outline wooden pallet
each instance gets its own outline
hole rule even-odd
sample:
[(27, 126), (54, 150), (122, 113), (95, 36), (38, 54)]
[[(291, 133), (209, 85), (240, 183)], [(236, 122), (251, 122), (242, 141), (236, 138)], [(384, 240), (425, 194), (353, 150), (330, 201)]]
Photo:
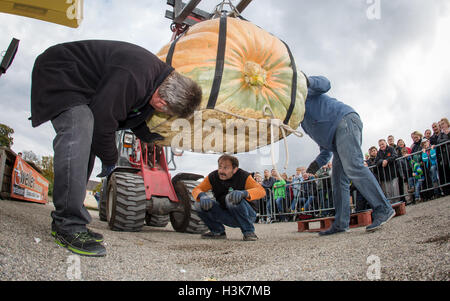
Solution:
[[(335, 217), (328, 217), (326, 218), (322, 218), (298, 221), (298, 232), (317, 232), (326, 230), (331, 227)], [(371, 216), (372, 210), (369, 210), (361, 212), (355, 213), (350, 215), (350, 228), (362, 227), (370, 225), (372, 222), (372, 218)]]
[[(326, 218), (320, 218), (316, 219), (302, 220), (298, 221), (298, 232), (318, 232), (326, 230), (330, 228), (334, 221), (334, 217), (328, 217)], [(368, 210), (356, 213), (350, 215), (350, 228), (354, 228), (367, 226), (372, 223), (372, 210)], [(392, 205), (392, 207), (396, 213), (395, 217), (400, 216), (406, 214), (406, 207), (404, 202), (400, 202)]]

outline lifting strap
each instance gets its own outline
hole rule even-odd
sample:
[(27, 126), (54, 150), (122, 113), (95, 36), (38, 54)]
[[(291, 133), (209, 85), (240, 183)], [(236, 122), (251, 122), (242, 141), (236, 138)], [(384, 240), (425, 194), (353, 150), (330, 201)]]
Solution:
[(284, 121), (283, 122), (284, 124), (288, 124), (290, 119), (296, 103), (297, 85), (297, 70), (295, 60), (289, 47), (285, 42), (281, 40), (286, 47), (291, 61), (291, 67), (293, 71), (293, 74), (291, 88), (291, 102)]
[(219, 33), (218, 48), (217, 52), (215, 72), (214, 79), (207, 106), (208, 109), (214, 109), (218, 96), (221, 84), (224, 67), (224, 63), (226, 46), (227, 22), (227, 15), (224, 11), (220, 18)]
[[(222, 78), (224, 68), (224, 64), (226, 45), (227, 21), (227, 17), (226, 12), (223, 12), (220, 18), (218, 47), (217, 52), (216, 61), (215, 74), (207, 106), (208, 109), (214, 109), (219, 94)], [(178, 41), (183, 35), (181, 35), (176, 39), (174, 40), (170, 46), (168, 53), (166, 57), (166, 63), (172, 67), (172, 61), (176, 45)]]
[(166, 58), (166, 62), (169, 66), (173, 67), (172, 65), (172, 61), (175, 48), (176, 45), (178, 41), (182, 35), (181, 35), (172, 42), (167, 55)]

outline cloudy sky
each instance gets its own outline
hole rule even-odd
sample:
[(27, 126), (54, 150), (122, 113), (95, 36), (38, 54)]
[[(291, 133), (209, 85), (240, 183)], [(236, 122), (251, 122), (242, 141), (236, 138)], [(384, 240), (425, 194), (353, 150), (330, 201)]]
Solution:
[[(431, 127), (432, 122), (450, 116), (450, 98), (449, 94), (450, 68), (450, 0), (288, 0), (254, 0), (243, 13), (244, 17), (285, 41), (290, 47), (295, 57), (297, 66), (309, 75), (326, 75), (332, 83), (330, 95), (350, 105), (359, 113), (364, 124), (362, 149), (364, 153), (381, 138), (385, 138), (390, 134), (405, 140), (407, 145), (411, 145), (410, 133), (415, 130), (422, 132)], [(27, 18), (0, 13), (0, 51), (6, 50), (12, 37), (20, 39), (20, 46), (14, 62), (6, 74), (0, 78), (0, 122), (14, 128), (14, 144), (12, 148), (15, 152), (31, 150), (39, 156), (52, 155), (52, 142), (55, 133), (50, 122), (33, 129), (29, 120), (30, 112), (30, 77), (35, 58), (48, 47), (58, 43), (76, 40), (91, 39), (121, 40), (137, 44), (155, 53), (171, 39), (170, 20), (165, 18), (165, 10), (170, 8), (164, 0), (135, 0), (131, 1), (109, 0), (84, 0), (84, 19), (79, 28), (75, 29)], [(292, 136), (288, 138), (289, 164), (285, 171), (284, 143), (275, 143), (275, 158), (279, 171), (294, 175), (296, 166), (306, 166), (317, 156), (319, 149), (309, 137), (299, 138)], [(171, 173), (185, 172), (208, 173), (217, 167), (217, 155), (210, 155), (186, 153), (177, 159), (177, 170)], [(267, 147), (256, 152), (240, 155), (241, 167), (250, 171), (261, 171), (265, 168), (271, 168), (271, 157)], [(210, 12), (221, 0), (203, 0), (199, 8)], [(92, 180), (100, 169), (100, 164), (97, 160)]]

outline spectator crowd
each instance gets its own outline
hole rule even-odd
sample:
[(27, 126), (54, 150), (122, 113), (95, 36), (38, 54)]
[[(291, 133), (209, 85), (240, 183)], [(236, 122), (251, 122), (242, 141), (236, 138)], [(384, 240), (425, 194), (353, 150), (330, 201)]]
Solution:
[[(450, 194), (450, 126), (447, 118), (443, 118), (439, 122), (432, 123), (432, 130), (426, 129), (423, 134), (417, 130), (411, 133), (412, 144), (408, 147), (403, 139), (398, 139), (396, 144), (393, 134), (384, 139), (379, 139), (377, 147), (371, 146), (365, 156), (364, 165), (370, 168), (379, 183), (383, 191), (392, 204), (399, 202), (404, 202), (408, 205), (432, 199)], [(330, 175), (332, 171), (331, 161), (314, 174), (307, 173), (305, 167), (298, 167), (294, 175), (289, 176), (285, 173), (280, 174), (275, 170), (264, 170), (263, 175), (258, 172), (253, 173), (254, 179), (266, 189), (266, 198), (259, 200), (259, 222), (271, 223), (275, 221), (285, 221), (303, 218), (333, 216), (333, 199)], [(350, 191), (355, 212), (370, 209), (368, 203), (355, 187), (351, 184)]]

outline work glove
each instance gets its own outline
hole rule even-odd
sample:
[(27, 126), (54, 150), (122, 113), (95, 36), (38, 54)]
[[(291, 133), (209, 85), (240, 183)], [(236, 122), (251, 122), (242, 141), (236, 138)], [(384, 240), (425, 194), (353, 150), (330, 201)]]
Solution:
[(148, 127), (144, 121), (143, 123), (142, 123), (136, 127), (131, 129), (138, 139), (139, 139), (144, 142), (148, 143), (152, 143), (158, 141), (164, 140), (165, 138), (159, 134), (150, 132), (150, 131)]
[(96, 176), (100, 178), (107, 177), (112, 173), (112, 172), (115, 167), (115, 165), (106, 165), (102, 164), (102, 168), (101, 173)]
[(315, 174), (320, 168), (317, 162), (315, 161), (313, 161), (309, 166), (306, 171), (306, 173), (313, 174)]
[(242, 200), (243, 199), (248, 197), (249, 195), (249, 193), (245, 190), (234, 190), (227, 194), (226, 199), (225, 197), (226, 202), (232, 205), (238, 205)]
[(200, 204), (200, 206), (203, 210), (208, 211), (212, 208), (213, 204), (214, 201), (204, 192), (203, 192), (199, 194)]

